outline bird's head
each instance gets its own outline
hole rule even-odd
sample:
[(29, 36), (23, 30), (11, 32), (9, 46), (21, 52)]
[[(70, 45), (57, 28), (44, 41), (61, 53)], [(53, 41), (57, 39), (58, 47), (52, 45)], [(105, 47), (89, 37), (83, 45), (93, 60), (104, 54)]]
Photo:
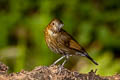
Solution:
[(54, 31), (59, 32), (62, 28), (64, 25), (62, 21), (58, 19), (54, 18), (56, 19), (54, 19), (50, 22), (49, 26), (51, 26), (51, 27)]

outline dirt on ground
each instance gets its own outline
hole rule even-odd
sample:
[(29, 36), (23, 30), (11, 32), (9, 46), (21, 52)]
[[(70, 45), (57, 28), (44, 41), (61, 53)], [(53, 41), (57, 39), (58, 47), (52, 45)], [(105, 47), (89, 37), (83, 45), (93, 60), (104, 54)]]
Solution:
[(21, 72), (13, 73), (8, 74), (8, 72), (7, 74), (8, 68), (5, 64), (1, 63), (0, 64), (0, 80), (120, 80), (120, 74), (115, 75), (113, 76), (109, 76), (105, 77), (104, 75), (104, 77), (102, 76), (96, 75), (96, 71), (91, 70), (88, 74), (82, 74), (77, 72), (73, 72), (65, 68), (62, 68), (60, 71), (60, 66), (48, 66), (50, 67), (45, 66), (41, 66), (37, 67), (31, 71), (26, 71), (22, 70)]

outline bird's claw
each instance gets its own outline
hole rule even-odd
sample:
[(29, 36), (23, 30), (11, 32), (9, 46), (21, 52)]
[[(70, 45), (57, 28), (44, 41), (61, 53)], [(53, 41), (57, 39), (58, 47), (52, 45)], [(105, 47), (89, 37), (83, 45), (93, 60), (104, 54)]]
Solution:
[(63, 66), (61, 64), (58, 69), (58, 73), (60, 76), (61, 71), (62, 73)]

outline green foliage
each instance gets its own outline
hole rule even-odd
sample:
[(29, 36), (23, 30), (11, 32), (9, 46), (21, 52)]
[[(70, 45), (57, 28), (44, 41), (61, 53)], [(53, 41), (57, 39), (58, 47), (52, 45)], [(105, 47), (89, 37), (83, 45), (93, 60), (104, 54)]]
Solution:
[[(98, 57), (96, 60), (99, 64), (98, 66), (92, 65), (88, 65), (81, 69), (80, 72), (89, 72), (91, 69), (96, 70), (97, 68), (97, 74), (106, 75), (107, 76), (116, 74), (116, 71), (117, 73), (120, 69), (119, 65), (120, 67), (119, 61), (120, 63), (120, 59), (113, 59), (113, 53), (109, 52), (105, 52), (105, 53)], [(89, 67), (88, 68), (88, 66), (89, 66)]]
[[(120, 48), (120, 4), (119, 6), (120, 1), (118, 0), (112, 0), (108, 1), (104, 0), (100, 1), (101, 0), (91, 0), (93, 1), (85, 0), (61, 0), (57, 1), (53, 0), (43, 0), (45, 1), (39, 0), (0, 0), (0, 60), (6, 63), (10, 68), (10, 72), (15, 71), (19, 71), (22, 69), (31, 69), (36, 66), (43, 65), (49, 65), (53, 63), (58, 57), (60, 55), (54, 54), (50, 51), (45, 43), (44, 36), (44, 29), (51, 20), (56, 17), (61, 19), (64, 23), (65, 24), (64, 29), (68, 32), (82, 45), (87, 48), (88, 52), (99, 64), (99, 66), (96, 66), (92, 64), (90, 65), (86, 62), (84, 63), (86, 64), (78, 67), (80, 67), (79, 71), (83, 73), (86, 72), (90, 71), (92, 69), (98, 69), (97, 73), (100, 74), (105, 75), (109, 75), (117, 73), (120, 73), (120, 64), (119, 64)], [(84, 59), (77, 62), (77, 64), (85, 60), (85, 62), (88, 59)], [(71, 67), (69, 63), (67, 67), (74, 68), (72, 67)], [(75, 63), (71, 63), (75, 65), (74, 67), (77, 68)]]

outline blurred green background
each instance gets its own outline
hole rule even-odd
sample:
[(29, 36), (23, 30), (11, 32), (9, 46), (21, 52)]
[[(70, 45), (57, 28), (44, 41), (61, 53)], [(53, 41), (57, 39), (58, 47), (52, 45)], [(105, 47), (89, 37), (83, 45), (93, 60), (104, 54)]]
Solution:
[(43, 0), (0, 0), (0, 61), (4, 63), (9, 66), (9, 72), (17, 72), (23, 69), (27, 70), (31, 70), (36, 66), (43, 66), (41, 65), (47, 66), (51, 65), (54, 61), (60, 57), (62, 55), (56, 54), (55, 54), (49, 50), (45, 42), (44, 38), (44, 34), (43, 32), (45, 28), (52, 19), (56, 17), (61, 19), (64, 23), (65, 24), (64, 29), (72, 35), (80, 44), (84, 46), (91, 57), (99, 63), (98, 67), (86, 58), (75, 56), (70, 58), (68, 62), (64, 66), (69, 69), (74, 71), (78, 71), (81, 73), (86, 73), (90, 71), (92, 69), (97, 69), (97, 74), (104, 75), (112, 75), (118, 73), (120, 73), (120, 0)]

